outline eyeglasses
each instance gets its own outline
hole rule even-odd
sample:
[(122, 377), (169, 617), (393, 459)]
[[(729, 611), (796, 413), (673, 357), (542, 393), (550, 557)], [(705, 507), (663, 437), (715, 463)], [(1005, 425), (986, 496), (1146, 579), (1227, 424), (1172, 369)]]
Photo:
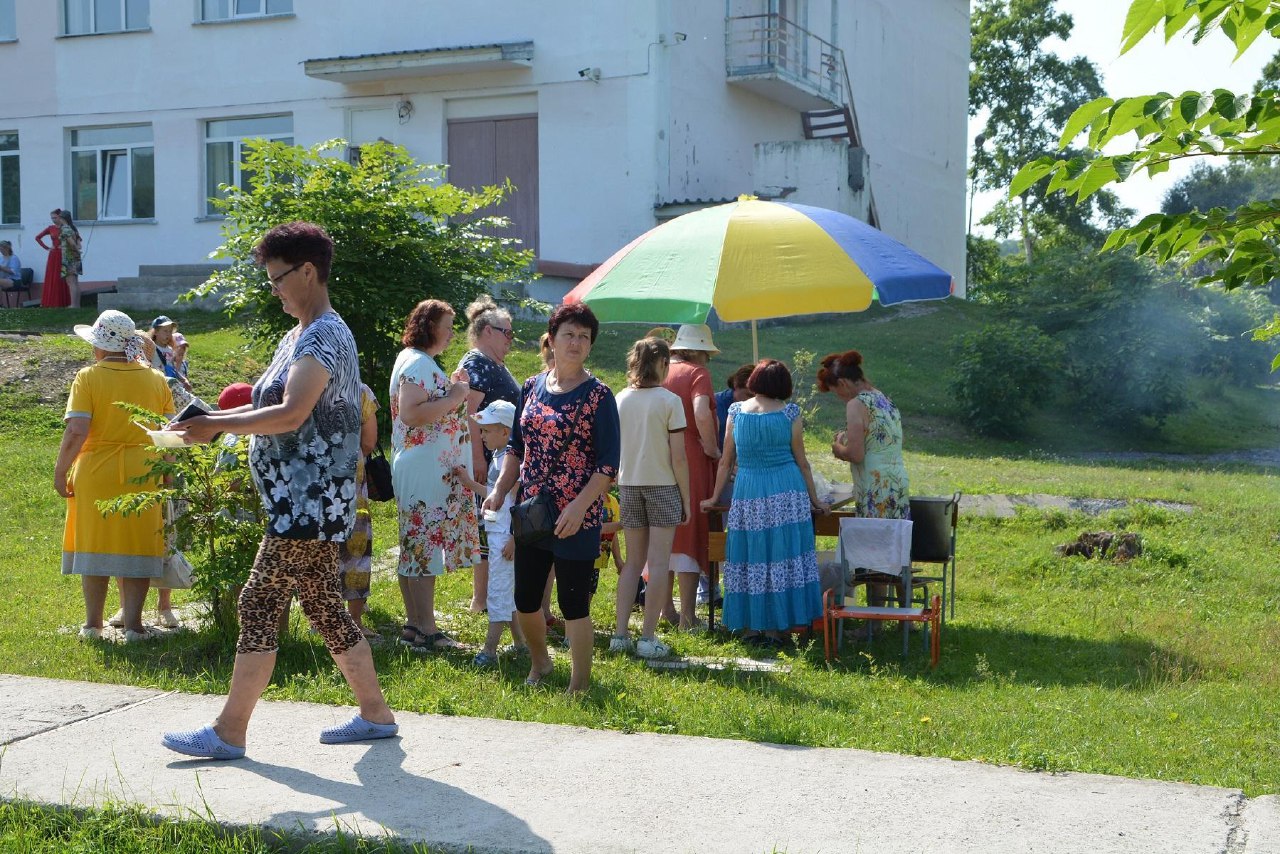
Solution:
[(514, 340), (514, 331), (510, 328), (504, 328), (491, 325), (488, 328), (501, 333), (509, 340)]
[(267, 276), (269, 287), (273, 289), (278, 288), (283, 279), (303, 266), (308, 262), (299, 262), (273, 278), (268, 272)]

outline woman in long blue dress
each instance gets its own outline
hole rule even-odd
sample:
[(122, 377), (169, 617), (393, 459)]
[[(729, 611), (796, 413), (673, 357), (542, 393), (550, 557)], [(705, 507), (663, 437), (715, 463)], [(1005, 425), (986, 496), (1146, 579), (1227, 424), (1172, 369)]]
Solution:
[(786, 402), (792, 392), (792, 377), (784, 363), (766, 359), (759, 362), (746, 384), (753, 397), (730, 405), (725, 444), (711, 498), (702, 503), (704, 511), (717, 504), (736, 462), (737, 472), (726, 528), (726, 559), (722, 566), (724, 589), (723, 623), (728, 629), (742, 632), (743, 639), (752, 644), (781, 645), (791, 628), (808, 625), (822, 613), (822, 598), (816, 556), (812, 513), (828, 510), (818, 498), (804, 450), (802, 425), (798, 405)]

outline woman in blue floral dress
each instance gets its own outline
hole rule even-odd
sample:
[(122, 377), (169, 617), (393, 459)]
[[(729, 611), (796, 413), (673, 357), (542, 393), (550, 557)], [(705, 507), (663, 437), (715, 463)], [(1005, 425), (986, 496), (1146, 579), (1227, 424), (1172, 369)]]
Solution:
[(724, 448), (711, 498), (701, 503), (705, 511), (716, 505), (736, 463), (737, 471), (726, 527), (726, 559), (721, 567), (724, 584), (723, 622), (728, 629), (742, 631), (744, 640), (752, 644), (781, 645), (790, 629), (808, 625), (822, 613), (822, 598), (816, 557), (812, 512), (827, 512), (818, 497), (804, 450), (802, 425), (798, 405), (785, 402), (792, 394), (792, 375), (783, 363), (768, 359), (759, 362), (746, 384), (753, 397), (730, 405)]
[(437, 628), (434, 613), (435, 578), (445, 572), (472, 566), (480, 544), (475, 501), (453, 472), (456, 467), (471, 461), (470, 433), (465, 414), (465, 402), (470, 390), (467, 371), (459, 369), (450, 378), (435, 361), (452, 339), (454, 312), (447, 303), (431, 299), (420, 302), (409, 315), (402, 341), (406, 348), (398, 355), (389, 384), (392, 422), (392, 476), (399, 517), (400, 553), (398, 575), (407, 613), (401, 641), (410, 647), (432, 649), (457, 648), (462, 645)]
[(903, 443), (900, 413), (890, 399), (870, 383), (862, 369), (862, 356), (857, 350), (825, 356), (818, 374), (818, 386), (821, 391), (831, 391), (846, 403), (846, 430), (837, 433), (832, 444), (832, 453), (837, 459), (849, 461), (860, 515), (872, 518), (910, 519), (908, 477), (902, 454)]

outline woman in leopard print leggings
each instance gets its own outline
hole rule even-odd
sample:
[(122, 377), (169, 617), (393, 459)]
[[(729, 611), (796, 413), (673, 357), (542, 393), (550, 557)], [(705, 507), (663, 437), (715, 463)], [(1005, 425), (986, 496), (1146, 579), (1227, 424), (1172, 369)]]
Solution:
[(355, 343), (348, 327), (330, 305), (327, 286), (333, 245), (325, 231), (311, 223), (293, 222), (271, 229), (254, 251), (285, 311), (300, 321), (282, 340), (271, 363), (254, 388), (251, 405), (185, 420), (174, 427), (185, 432), (187, 441), (210, 441), (219, 431), (252, 435), (250, 462), (267, 510), (267, 530), (238, 604), (241, 629), (229, 695), (215, 724), (195, 730), (165, 733), (163, 744), (176, 752), (207, 758), (228, 759), (243, 757), (249, 719), (272, 674), (276, 657), (278, 620), (294, 594), (356, 695), (361, 710), (350, 721), (321, 731), (321, 744), (394, 736), (398, 728), (380, 690), (369, 646), (344, 605), (339, 582), (339, 548), (350, 535), (355, 523), (355, 475), (359, 457), (360, 385)]

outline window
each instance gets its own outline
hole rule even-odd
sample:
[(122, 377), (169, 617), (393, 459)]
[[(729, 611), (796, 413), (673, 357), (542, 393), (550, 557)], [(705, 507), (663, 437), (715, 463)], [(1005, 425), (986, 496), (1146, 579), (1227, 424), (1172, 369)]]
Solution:
[(16, 0), (0, 0), (0, 41), (11, 41), (17, 39), (15, 10)]
[(214, 200), (225, 197), (227, 192), (220, 187), (227, 185), (248, 189), (251, 172), (243, 167), (244, 143), (251, 139), (266, 139), (292, 144), (292, 115), (271, 116), (215, 120), (206, 122), (205, 170), (206, 174), (206, 215), (218, 215)]
[(149, 219), (155, 216), (154, 155), (151, 125), (138, 125), (81, 129), (71, 131), (71, 167), (73, 190), (73, 215), (78, 220), (114, 220)]
[(201, 21), (215, 21), (232, 20), (270, 15), (293, 13), (293, 0), (201, 0)]
[(0, 132), (0, 225), (19, 224), (21, 220), (20, 203), (20, 177), (19, 138), (17, 132)]
[(149, 18), (149, 0), (63, 0), (63, 35), (97, 34), (147, 29), (150, 25)]

